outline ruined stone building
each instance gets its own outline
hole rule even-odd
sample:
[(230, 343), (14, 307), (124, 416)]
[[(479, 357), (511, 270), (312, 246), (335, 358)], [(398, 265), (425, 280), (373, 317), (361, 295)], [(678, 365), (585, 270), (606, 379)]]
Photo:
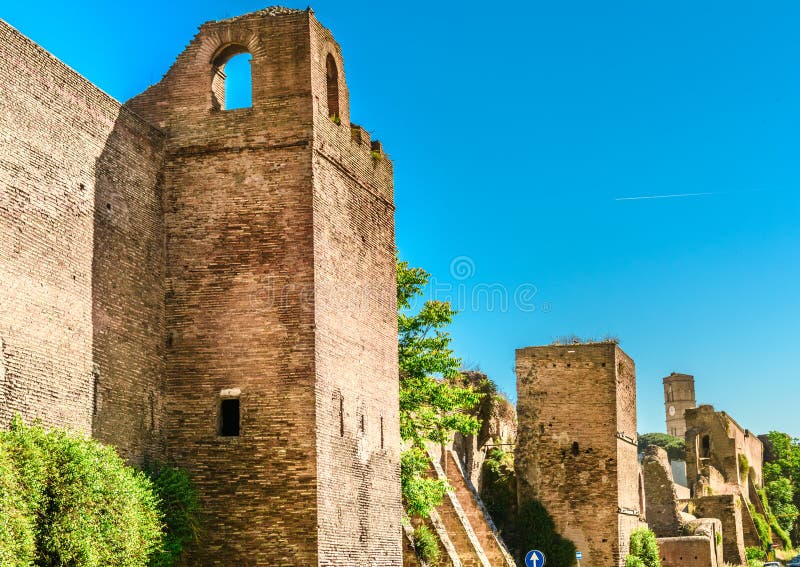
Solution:
[(762, 487), (763, 445), (758, 437), (742, 427), (730, 416), (724, 412), (718, 412), (710, 405), (702, 405), (697, 408), (686, 412), (687, 431), (686, 436), (686, 448), (687, 472), (693, 494), (697, 496), (707, 493), (735, 492), (749, 494), (750, 486)]
[(717, 518), (703, 517), (699, 518), (688, 513), (689, 501), (680, 497), (672, 475), (672, 470), (665, 450), (652, 444), (646, 450), (642, 465), (643, 471), (648, 526), (656, 534), (662, 561), (662, 567), (720, 567), (724, 564), (723, 521)]
[(733, 564), (743, 558), (745, 547), (753, 546), (759, 547), (761, 543), (750, 506), (760, 513), (764, 513), (763, 505), (756, 491), (762, 487), (763, 445), (756, 435), (743, 428), (731, 417), (724, 412), (716, 412), (711, 405), (702, 405), (686, 412), (687, 431), (686, 436), (687, 474), (696, 512), (705, 516), (718, 518), (722, 521), (725, 544), (725, 560)]
[[(0, 282), (0, 422), (7, 424), (13, 414), (82, 431), (116, 447), (131, 462), (167, 458), (188, 469), (198, 486), (207, 523), (206, 544), (189, 563), (196, 565), (402, 565), (392, 163), (362, 127), (352, 124), (341, 48), (310, 11), (271, 8), (239, 17), (204, 24), (159, 83), (122, 105), (4, 22), (0, 22), (0, 137)], [(225, 64), (240, 52), (252, 55), (252, 108), (225, 110)]]
[(561, 535), (572, 541), (584, 555), (585, 564), (623, 566), (629, 550), (630, 532), (642, 525), (645, 516), (643, 487), (637, 455), (635, 366), (633, 360), (612, 342), (570, 345), (529, 347), (516, 350), (518, 435), (515, 464), (517, 475), (519, 501), (538, 499), (552, 516)]
[(685, 411), (696, 407), (694, 376), (672, 372), (671, 374), (663, 379), (667, 432), (672, 436), (683, 438), (686, 433)]
[[(761, 441), (724, 412), (716, 412), (710, 404), (687, 408), (683, 411), (680, 427), (685, 427), (686, 454), (685, 469), (685, 489), (677, 484), (672, 474), (675, 463), (669, 463), (665, 451), (652, 446), (644, 456), (643, 465), (648, 523), (659, 538), (694, 537), (698, 534), (711, 534), (721, 542), (717, 554), (717, 563), (743, 564), (745, 560), (745, 548), (751, 546), (758, 547), (762, 545), (751, 510), (764, 514), (765, 510), (756, 490), (762, 486), (763, 447)], [(688, 398), (689, 376), (673, 374), (665, 380), (665, 399), (668, 405)], [(672, 539), (668, 541), (659, 539), (663, 554), (669, 563), (672, 557), (680, 565), (679, 558), (687, 555), (681, 541)], [(667, 384), (674, 386), (675, 397), (670, 399)], [(683, 386), (681, 395), (675, 382)]]

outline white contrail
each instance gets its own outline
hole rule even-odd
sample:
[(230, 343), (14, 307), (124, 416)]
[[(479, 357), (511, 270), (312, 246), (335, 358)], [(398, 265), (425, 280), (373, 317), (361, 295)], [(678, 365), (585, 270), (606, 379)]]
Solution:
[(701, 192), (697, 193), (670, 194), (664, 195), (639, 196), (629, 197), (620, 197), (613, 199), (617, 201), (648, 200), (653, 199), (660, 199), (677, 198), (697, 196), (717, 195), (722, 193), (716, 192)]

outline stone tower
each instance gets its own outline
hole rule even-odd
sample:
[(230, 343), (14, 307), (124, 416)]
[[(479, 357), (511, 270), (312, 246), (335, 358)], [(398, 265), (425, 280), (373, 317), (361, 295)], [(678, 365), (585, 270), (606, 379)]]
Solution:
[(673, 372), (663, 379), (667, 433), (673, 436), (683, 439), (686, 433), (685, 411), (696, 407), (694, 376)]
[[(205, 23), (160, 82), (126, 104), (165, 133), (166, 159), (163, 175), (166, 264), (165, 442), (167, 455), (189, 471), (198, 484), (209, 526), (203, 550), (190, 563), (200, 565), (401, 565), (401, 502), (399, 488), (399, 428), (392, 164), (364, 130), (351, 123), (341, 48), (310, 11), (271, 8), (235, 18)], [(225, 65), (235, 54), (251, 54), (252, 107), (225, 111)]]
[(518, 499), (521, 506), (529, 499), (538, 499), (552, 516), (561, 535), (574, 542), (587, 564), (623, 566), (629, 549), (629, 533), (637, 527), (644, 513), (642, 485), (637, 455), (635, 366), (632, 360), (613, 342), (574, 345), (530, 347), (516, 350), (518, 406), (518, 436), (515, 465), (518, 477)]

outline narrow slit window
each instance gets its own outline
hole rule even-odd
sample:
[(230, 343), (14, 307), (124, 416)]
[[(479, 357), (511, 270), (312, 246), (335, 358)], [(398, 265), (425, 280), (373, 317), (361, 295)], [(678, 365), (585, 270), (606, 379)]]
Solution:
[(219, 432), (220, 436), (239, 436), (240, 432), (240, 401), (237, 397), (230, 399), (222, 399), (220, 403), (220, 409)]
[(385, 449), (384, 442), (384, 419), (382, 415), (380, 418), (380, 443), (381, 449)]
[(344, 401), (343, 396), (340, 396), (339, 403), (339, 410), (340, 432), (340, 436), (344, 438)]

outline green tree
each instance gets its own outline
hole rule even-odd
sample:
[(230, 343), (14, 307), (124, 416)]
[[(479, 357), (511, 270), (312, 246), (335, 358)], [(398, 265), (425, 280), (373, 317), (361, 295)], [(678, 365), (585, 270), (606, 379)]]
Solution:
[(665, 449), (668, 454), (670, 460), (686, 460), (686, 455), (685, 440), (663, 433), (648, 433), (639, 435), (638, 442), (638, 448), (640, 453), (644, 451), (649, 445), (655, 445)]
[[(780, 528), (780, 532), (788, 532), (796, 544), (800, 538), (800, 528), (797, 521), (800, 504), (800, 440), (794, 439), (784, 433), (773, 431), (767, 435), (766, 443), (765, 460), (763, 468), (763, 474), (766, 494), (769, 499), (773, 514), (774, 523)], [(783, 540), (786, 534), (780, 534)]]
[(429, 441), (442, 444), (449, 442), (456, 431), (469, 435), (477, 433), (480, 427), (480, 421), (468, 412), (480, 402), (481, 395), (457, 383), (461, 362), (454, 354), (450, 346), (452, 340), (446, 329), (456, 313), (448, 302), (427, 300), (416, 313), (412, 302), (422, 296), (430, 276), (426, 271), (397, 260), (397, 284), (400, 390), (400, 434), (408, 447), (401, 456), (401, 479), (404, 502), (408, 516), (425, 516), (441, 502), (447, 488), (446, 483), (428, 477), (429, 464), (425, 453), (425, 443)]
[(794, 504), (795, 488), (792, 482), (789, 478), (782, 477), (776, 480), (772, 480), (765, 485), (765, 489), (769, 502), (771, 510), (774, 515), (779, 526), (789, 533), (792, 529), (798, 516), (798, 507)]

